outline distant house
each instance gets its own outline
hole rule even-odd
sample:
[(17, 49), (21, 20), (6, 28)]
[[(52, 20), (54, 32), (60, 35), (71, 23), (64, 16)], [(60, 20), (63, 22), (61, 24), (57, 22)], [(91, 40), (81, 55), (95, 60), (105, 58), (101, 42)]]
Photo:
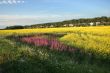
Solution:
[(96, 26), (100, 24), (102, 22), (96, 22)]
[(40, 26), (40, 28), (43, 28), (43, 26)]
[(71, 27), (75, 26), (73, 24), (69, 24), (70, 28)]
[(51, 28), (55, 26), (51, 25), (50, 25)]
[(63, 25), (65, 27), (68, 25), (65, 25), (67, 24)]
[(89, 22), (90, 26), (91, 26), (95, 25), (94, 24), (92, 21), (90, 24)]

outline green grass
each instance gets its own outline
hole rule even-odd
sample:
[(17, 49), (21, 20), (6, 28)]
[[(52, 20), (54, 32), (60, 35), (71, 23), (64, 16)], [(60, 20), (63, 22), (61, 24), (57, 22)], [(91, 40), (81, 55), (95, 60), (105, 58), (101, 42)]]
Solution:
[(94, 59), (91, 64), (91, 59), (87, 56), (83, 54), (79, 53), (60, 52), (52, 50), (48, 50), (50, 49), (47, 47), (39, 47), (32, 45), (31, 45), (16, 41), (12, 39), (0, 38), (0, 68), (0, 72), (5, 73), (110, 73), (110, 68), (108, 63), (108, 65), (102, 64), (99, 65), (97, 61), (95, 63)]

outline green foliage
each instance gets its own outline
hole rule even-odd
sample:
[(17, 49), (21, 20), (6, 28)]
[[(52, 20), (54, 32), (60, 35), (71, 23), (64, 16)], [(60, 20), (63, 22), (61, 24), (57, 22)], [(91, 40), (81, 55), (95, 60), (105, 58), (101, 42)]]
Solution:
[(6, 29), (23, 29), (25, 27), (21, 26), (10, 26), (6, 27)]
[[(60, 52), (52, 50), (49, 50), (48, 47), (39, 47), (32, 45), (26, 44), (12, 39), (8, 39), (2, 38), (0, 40), (0, 59), (3, 58), (6, 58), (2, 60), (2, 63), (1, 60), (0, 60), (1, 66), (0, 68), (2, 73), (108, 73), (110, 72), (109, 65), (108, 66), (105, 64), (97, 65), (98, 63), (97, 61), (90, 59), (90, 57), (79, 52), (74, 53), (66, 52)], [(91, 61), (93, 62), (91, 65)]]

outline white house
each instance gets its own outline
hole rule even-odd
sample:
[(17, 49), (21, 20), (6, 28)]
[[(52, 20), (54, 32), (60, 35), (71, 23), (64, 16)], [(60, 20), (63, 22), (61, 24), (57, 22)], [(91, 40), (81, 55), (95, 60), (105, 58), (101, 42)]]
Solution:
[(67, 24), (63, 25), (65, 27), (68, 25), (65, 25)]
[(75, 26), (73, 24), (69, 24), (70, 28), (71, 27)]
[(93, 26), (95, 24), (92, 22), (88, 24), (92, 25), (90, 26)]

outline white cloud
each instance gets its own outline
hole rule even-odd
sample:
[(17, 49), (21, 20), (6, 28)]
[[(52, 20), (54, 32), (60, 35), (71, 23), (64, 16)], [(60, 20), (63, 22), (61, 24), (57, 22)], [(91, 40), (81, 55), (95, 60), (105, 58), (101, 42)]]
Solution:
[(20, 1), (23, 3), (24, 3), (24, 1)]
[(7, 1), (8, 4), (12, 4), (13, 2), (10, 0)]
[(25, 3), (25, 1), (23, 0), (0, 0), (0, 4), (18, 4)]
[(16, 4), (17, 3), (16, 0), (13, 0), (12, 3)]
[(17, 3), (21, 3), (21, 1), (16, 1)]

